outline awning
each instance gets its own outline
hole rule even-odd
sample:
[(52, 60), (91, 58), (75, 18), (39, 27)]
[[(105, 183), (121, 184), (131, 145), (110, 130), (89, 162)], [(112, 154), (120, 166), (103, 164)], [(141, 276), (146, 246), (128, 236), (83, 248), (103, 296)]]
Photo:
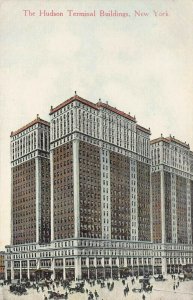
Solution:
[(34, 271), (37, 272), (48, 272), (46, 273), (50, 272), (48, 273), (53, 273), (53, 271), (49, 269), (38, 269)]

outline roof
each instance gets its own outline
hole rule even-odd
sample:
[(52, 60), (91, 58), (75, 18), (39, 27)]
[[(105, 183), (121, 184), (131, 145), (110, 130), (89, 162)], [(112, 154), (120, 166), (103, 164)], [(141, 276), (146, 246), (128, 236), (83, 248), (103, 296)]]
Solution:
[(39, 119), (39, 115), (37, 115), (37, 118), (31, 122), (27, 124), (19, 129), (13, 132), (12, 130), (11, 134), (11, 138), (12, 137), (18, 134), (32, 126), (38, 123), (40, 124), (44, 124), (45, 125), (50, 126), (50, 123), (40, 118)]
[(96, 104), (79, 96), (76, 93), (74, 96), (68, 99), (57, 106), (55, 108), (51, 108), (50, 112), (50, 116), (51, 115), (67, 105), (71, 103), (76, 100), (82, 103), (91, 107), (92, 108), (97, 110), (101, 108), (105, 108), (128, 119), (134, 122), (136, 122), (136, 121), (135, 117), (130, 116), (130, 115), (123, 112), (111, 106), (106, 103), (104, 103), (100, 101), (96, 103)]
[(146, 128), (141, 126), (137, 124), (137, 129), (138, 129), (145, 132), (146, 133), (151, 134), (151, 133), (150, 129), (146, 129)]
[(51, 108), (50, 113), (50, 115), (54, 113), (62, 108), (76, 100), (77, 100), (82, 103), (91, 107), (94, 109), (98, 109), (95, 104), (90, 101), (87, 100), (81, 97), (76, 94), (74, 96), (68, 99), (60, 104), (54, 108)]
[(173, 142), (174, 142), (182, 146), (188, 148), (186, 149), (190, 149), (190, 148), (189, 144), (187, 144), (179, 140), (174, 137), (170, 136), (171, 137), (167, 137), (165, 138), (161, 136), (161, 137), (151, 140), (151, 142), (149, 143), (153, 144), (157, 142), (159, 142), (163, 141), (168, 143)]
[(135, 117), (130, 116), (130, 115), (125, 113), (121, 111), (116, 108), (113, 107), (106, 103), (104, 103), (100, 101), (96, 104), (98, 108), (102, 107), (105, 108), (115, 113), (120, 115), (121, 116), (126, 118), (134, 122), (136, 122), (136, 121)]
[(190, 148), (189, 144), (187, 144), (179, 140), (174, 137), (171, 136), (166, 138), (171, 142), (174, 142), (178, 144), (187, 148), (187, 149), (191, 149)]
[(160, 137), (155, 139), (154, 139), (150, 141), (150, 144), (152, 144), (163, 141), (164, 142), (168, 143), (170, 142), (166, 139), (168, 138)]

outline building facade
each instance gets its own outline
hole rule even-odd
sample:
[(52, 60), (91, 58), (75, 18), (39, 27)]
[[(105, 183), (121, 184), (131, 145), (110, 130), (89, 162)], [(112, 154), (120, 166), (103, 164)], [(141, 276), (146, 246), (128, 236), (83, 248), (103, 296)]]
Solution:
[[(166, 138), (162, 136), (151, 141), (152, 168), (151, 177), (152, 200), (153, 236), (153, 243), (164, 243), (169, 250), (172, 244), (176, 248), (180, 247), (183, 251), (189, 245), (192, 245), (192, 219), (193, 197), (192, 185), (193, 179), (193, 166), (192, 153), (188, 144), (182, 142), (171, 136)], [(167, 254), (167, 263), (168, 271), (175, 267), (173, 265), (180, 265), (180, 266), (192, 264), (192, 260), (188, 254), (187, 258), (176, 253), (175, 257), (170, 256), (170, 250)]]
[[(55, 108), (51, 108), (50, 115), (51, 134), (50, 147), (51, 181), (51, 211), (52, 241), (58, 243), (66, 239), (70, 239), (80, 245), (88, 245), (88, 241), (95, 241), (98, 245), (98, 252), (104, 252), (104, 243), (108, 254), (102, 259), (110, 263), (111, 258), (112, 241), (134, 241), (151, 242), (150, 197), (150, 131), (138, 125), (136, 119), (101, 101), (95, 104), (76, 95)], [(100, 274), (104, 273), (101, 257), (97, 257), (97, 253), (93, 249), (90, 256), (82, 254), (82, 249), (76, 249), (77, 256), (74, 261), (75, 266), (74, 271), (74, 277), (88, 276), (84, 269), (88, 267), (87, 259), (91, 264), (92, 276), (96, 276), (96, 267), (99, 266)], [(120, 242), (119, 250), (123, 249)]]
[[(192, 263), (193, 248), (191, 244), (192, 235), (185, 236), (192, 227), (188, 208), (192, 209), (191, 204), (185, 209), (184, 202), (180, 200), (177, 209), (180, 213), (178, 224), (182, 219), (188, 222), (188, 229), (176, 227), (179, 238), (167, 243), (163, 229), (162, 220), (155, 207), (161, 209), (163, 205), (160, 183), (161, 174), (154, 176), (154, 164), (151, 167), (150, 130), (139, 125), (135, 118), (99, 100), (96, 104), (76, 95), (50, 110), (50, 124), (38, 118), (20, 130), (11, 134), (12, 152), (12, 244), (6, 247), (6, 278), (21, 278), (25, 277), (32, 278), (49, 277), (66, 279), (116, 277), (130, 274), (161, 273), (167, 273), (167, 253), (171, 253), (175, 257), (180, 253), (186, 251), (177, 244), (183, 239), (188, 258), (188, 262)], [(179, 178), (178, 198), (185, 197), (183, 181)], [(28, 225), (26, 216), (30, 204), (33, 224)], [(170, 188), (170, 182), (165, 176), (166, 190)], [(23, 184), (23, 177), (30, 182)], [(167, 210), (171, 210), (169, 199)], [(173, 230), (171, 226), (171, 235), (175, 236)], [(179, 270), (179, 264), (175, 260), (175, 264)], [(46, 166), (41, 164), (42, 160), (46, 162)], [(191, 192), (192, 186), (190, 181), (189, 189)], [(28, 233), (28, 226), (33, 232)], [(36, 135), (31, 133), (36, 129)], [(25, 187), (31, 187), (28, 192)], [(39, 162), (37, 168), (36, 158)], [(154, 218), (153, 213), (158, 214)]]
[[(50, 139), (49, 123), (41, 119), (37, 116), (35, 120), (16, 131), (11, 133), (11, 182), (12, 186), (11, 193), (11, 210), (12, 214), (11, 219), (11, 245), (30, 244), (36, 243), (43, 244), (50, 242), (51, 235), (50, 232), (50, 169), (49, 155)], [(15, 262), (14, 263), (15, 273), (19, 272), (17, 269)]]
[(6, 279), (5, 278), (5, 251), (0, 251), (0, 280)]

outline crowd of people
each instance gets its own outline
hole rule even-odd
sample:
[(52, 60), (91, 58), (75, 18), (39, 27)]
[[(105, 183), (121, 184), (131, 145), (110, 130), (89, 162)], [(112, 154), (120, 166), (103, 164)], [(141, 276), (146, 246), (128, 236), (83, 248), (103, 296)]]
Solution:
[[(150, 285), (150, 277), (148, 276), (141, 278), (137, 276), (130, 276), (129, 278), (111, 279), (102, 279), (94, 280), (96, 279), (81, 280), (77, 280), (73, 282), (61, 279), (53, 280), (40, 279), (42, 280), (32, 282), (26, 281), (25, 287), (27, 290), (31, 288), (37, 291), (37, 293), (41, 293), (44, 300), (53, 299), (72, 299), (70, 295), (74, 293), (86, 293), (86, 300), (107, 300), (100, 297), (100, 293), (104, 295), (106, 293), (101, 293), (101, 289), (106, 288), (109, 292), (113, 291), (116, 281), (119, 281), (119, 288), (122, 282), (123, 294), (125, 297), (131, 292), (137, 292), (141, 293), (141, 299), (144, 300), (147, 298), (147, 293), (149, 292), (151, 293), (153, 289), (153, 284)], [(178, 275), (172, 274), (171, 278), (173, 286), (173, 291), (179, 288), (180, 284), (180, 279)], [(13, 283), (10, 287), (10, 292), (19, 289), (14, 289)], [(25, 283), (18, 283), (20, 286)]]

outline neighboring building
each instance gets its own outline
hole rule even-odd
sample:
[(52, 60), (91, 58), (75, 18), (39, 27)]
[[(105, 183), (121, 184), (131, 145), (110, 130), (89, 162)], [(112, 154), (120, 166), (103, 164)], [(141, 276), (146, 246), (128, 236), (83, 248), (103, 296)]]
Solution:
[[(192, 240), (192, 244), (193, 242), (193, 176), (192, 177), (191, 175), (190, 186), (191, 202), (191, 224)], [(189, 157), (190, 165), (190, 173), (193, 175), (193, 153), (191, 150), (190, 153)]]
[(0, 280), (5, 279), (5, 251), (0, 251)]
[[(159, 272), (166, 273), (168, 263), (168, 255), (174, 257), (173, 263), (179, 271), (181, 263), (185, 266), (192, 265), (192, 256), (193, 252), (191, 228), (191, 216), (193, 188), (191, 172), (188, 171), (189, 160), (185, 163), (183, 172), (189, 174), (186, 192), (184, 186), (184, 176), (174, 177), (177, 184), (175, 200), (169, 201), (175, 192), (170, 193), (170, 186), (173, 179), (168, 166), (164, 176), (160, 169), (160, 154), (157, 145), (152, 142), (153, 158), (153, 163), (151, 167), (150, 136), (150, 130), (138, 125), (135, 118), (99, 100), (96, 104), (82, 98), (76, 94), (50, 111), (50, 129), (49, 123), (38, 118), (21, 129), (11, 134), (12, 180), (12, 240), (11, 245), (6, 247), (5, 275), (9, 279), (27, 277), (31, 279), (45, 277), (69, 279), (76, 278), (93, 278), (114, 277), (131, 274), (139, 274)], [(183, 149), (188, 152), (189, 158), (193, 161), (193, 155), (186, 144)], [(166, 161), (167, 150), (163, 150), (163, 156)], [(168, 217), (171, 211), (174, 222)], [(172, 212), (172, 206), (174, 202), (176, 209)], [(188, 205), (183, 204), (186, 197)], [(182, 228), (178, 224), (183, 220)], [(164, 230), (168, 226), (168, 233)], [(181, 258), (176, 260), (176, 256)]]
[[(152, 171), (151, 177), (152, 193), (152, 206), (153, 228), (153, 243), (173, 244), (175, 248), (177, 244), (180, 245), (181, 249), (185, 249), (187, 245), (192, 245), (192, 233), (193, 194), (193, 160), (189, 145), (178, 140), (171, 136), (166, 138), (162, 136), (151, 141)], [(189, 260), (192, 264), (192, 259), (181, 256), (177, 254), (178, 257), (167, 259), (168, 263), (167, 264), (170, 269), (172, 265), (189, 265)]]
[(50, 173), (49, 152), (50, 140), (49, 123), (41, 119), (37, 116), (35, 120), (16, 131), (11, 133), (11, 169), (12, 191), (12, 239), (11, 244), (13, 245), (35, 243), (48, 243), (50, 240)]

